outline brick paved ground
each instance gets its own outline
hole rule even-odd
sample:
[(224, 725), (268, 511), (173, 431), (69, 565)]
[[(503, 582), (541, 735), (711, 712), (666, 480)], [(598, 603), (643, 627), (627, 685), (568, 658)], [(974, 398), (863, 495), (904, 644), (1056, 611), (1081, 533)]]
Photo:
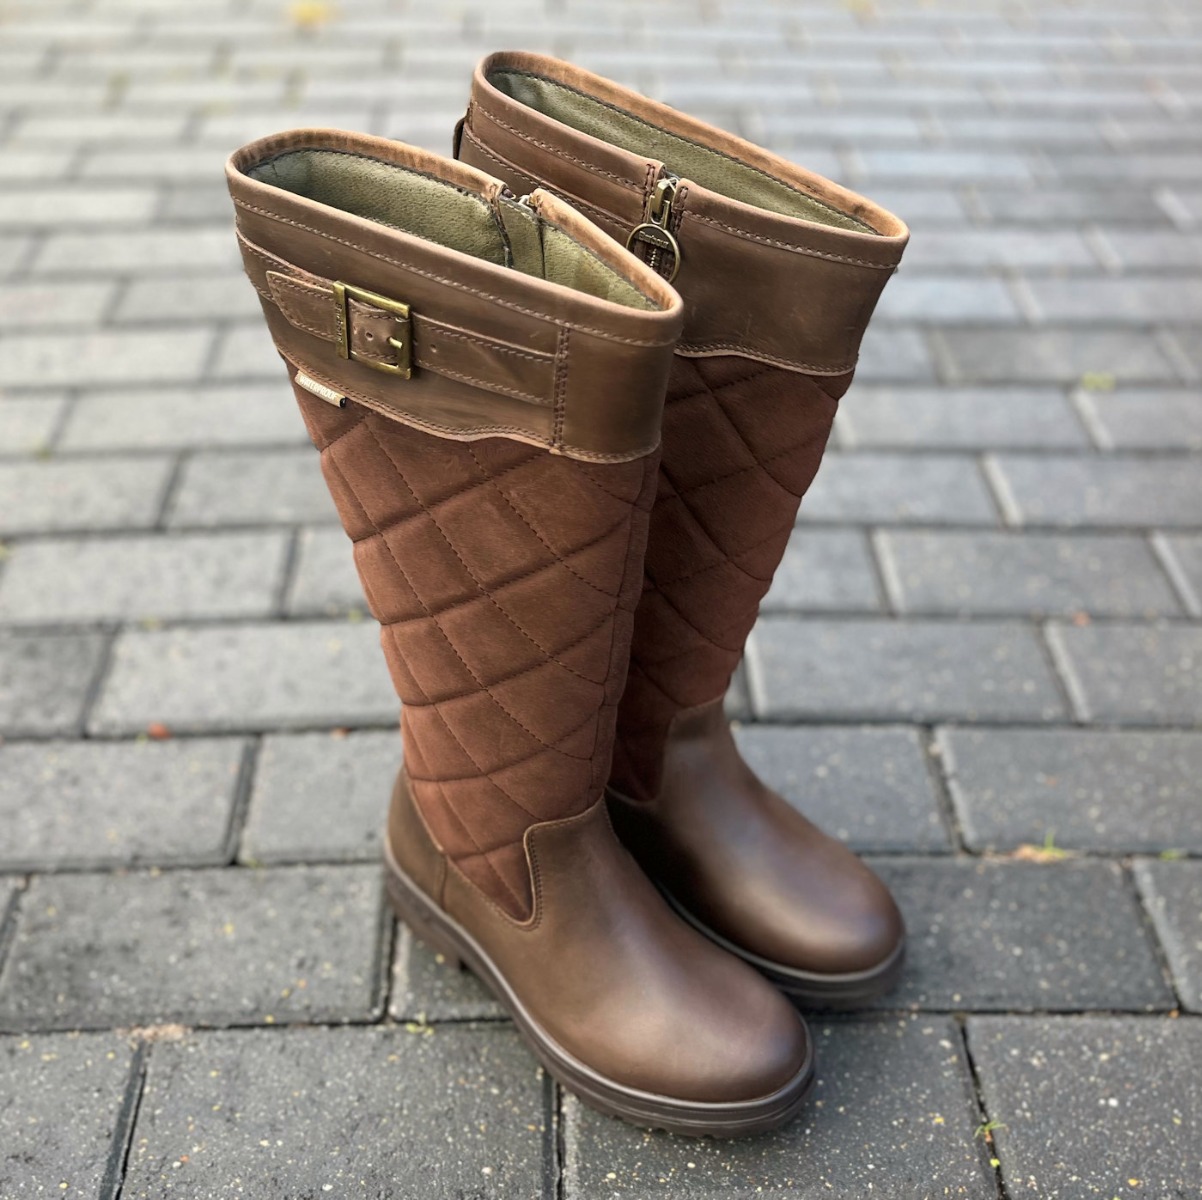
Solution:
[[(264, 0), (4, 0), (0, 5), (0, 538), (0, 1197), (699, 1197), (1180, 1197), (1202, 1195), (1202, 229), (1202, 11), (1185, 0), (773, 3), (768, 0), (341, 1), (339, 8)], [(556, 1094), (472, 979), (451, 975), (384, 917), (374, 856), (394, 759), (394, 702), (319, 474), (237, 264), (220, 170), (224, 153), (249, 136), (303, 123), (355, 126), (445, 149), (474, 59), (500, 45), (553, 49), (722, 123), (872, 194), (911, 221), (915, 240), (867, 343), (860, 376), (760, 626), (737, 696), (745, 748), (769, 779), (879, 864), (907, 910), (913, 953), (904, 984), (870, 1013), (813, 1022), (823, 1061), (815, 1100), (806, 1117), (775, 1137), (731, 1146), (641, 1135)]]

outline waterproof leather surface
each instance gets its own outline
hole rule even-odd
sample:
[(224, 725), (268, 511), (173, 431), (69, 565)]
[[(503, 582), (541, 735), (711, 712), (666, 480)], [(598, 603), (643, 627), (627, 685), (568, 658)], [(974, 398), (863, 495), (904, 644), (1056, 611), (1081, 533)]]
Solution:
[[(517, 439), (587, 461), (639, 459), (657, 446), (664, 382), (681, 319), (680, 299), (665, 282), (554, 196), (536, 193), (520, 206), (496, 179), (465, 166), (395, 142), (335, 130), (298, 130), (253, 142), (232, 155), (226, 170), (248, 273), (258, 288), (269, 328), (280, 354), (314, 380), (383, 415), (442, 436), (465, 440), (496, 436)], [(335, 193), (326, 173), (317, 199), (254, 177), (259, 164), (302, 151), (319, 151), (332, 164), (370, 159), (399, 189), (415, 183), (427, 197), (431, 178), (440, 178), (439, 189), (461, 201), (466, 190), (475, 197), (462, 212), (474, 216), (464, 246), (478, 246), (481, 218), (494, 211), (498, 247), (506, 224), (528, 233), (532, 220), (545, 251), (541, 277), (426, 240), (417, 234), (362, 217), (354, 209), (363, 206), (358, 174), (349, 179), (347, 208), (325, 202)], [(388, 309), (353, 300), (348, 306), (351, 359), (340, 356), (335, 335), (343, 316), (332, 300), (335, 280), (409, 306), (417, 369), (408, 380), (377, 369), (389, 337), (400, 333)], [(448, 332), (472, 351), (455, 356), (447, 342)], [(535, 355), (519, 371), (517, 351)]]
[[(565, 62), (538, 54), (503, 52), (486, 58), (476, 70), (459, 146), (461, 160), (504, 179), (516, 192), (542, 186), (564, 196), (621, 242), (647, 215), (655, 184), (668, 174), (679, 178), (669, 226), (682, 248), (676, 286), (685, 302), (685, 320), (678, 352), (692, 356), (737, 354), (816, 375), (843, 375), (854, 368), (862, 335), (882, 290), (900, 261), (909, 233), (904, 223), (866, 198), (734, 136)], [(558, 119), (565, 93), (601, 113), (617, 110), (612, 121), (583, 122), (593, 133)], [(621, 129), (620, 142), (597, 136), (611, 126)], [(772, 209), (749, 200), (756, 196), (770, 197)]]
[(442, 852), (493, 901), (513, 915), (528, 915), (533, 894), (522, 839), (530, 825), (582, 812), (602, 794), (609, 765), (617, 703), (621, 694), (655, 475), (655, 455), (625, 463), (587, 464), (499, 437), (470, 443), (440, 439), (357, 406), (339, 410), (297, 388), (296, 394), (353, 550), (372, 613), (381, 624), (381, 643), (402, 705), (401, 726), (413, 794)]
[(437, 849), (423, 832), (402, 775), (394, 792), (390, 837), (396, 859), (411, 878), (428, 881), (433, 898), (473, 935), (519, 993), (523, 1006), (558, 1044), (611, 1080), (658, 1095), (708, 1103), (748, 1101), (771, 1093), (794, 1079), (808, 1054), (806, 1027), (772, 987), (733, 956), (717, 948), (674, 915), (648, 879), (614, 837), (602, 801), (575, 817), (531, 827), (525, 841), (539, 887), (530, 919), (519, 923), (498, 912), (453, 869), (442, 871)]

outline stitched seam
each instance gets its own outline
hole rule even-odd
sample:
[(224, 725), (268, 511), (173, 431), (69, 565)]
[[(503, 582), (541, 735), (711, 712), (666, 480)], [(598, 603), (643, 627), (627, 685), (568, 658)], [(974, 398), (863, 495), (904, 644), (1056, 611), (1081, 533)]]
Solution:
[[(436, 618), (431, 617), (431, 622), (443, 638), (452, 652), (465, 668), (470, 676), (475, 680), (489, 697), (499, 710), (512, 720), (518, 727), (522, 729), (538, 742), (550, 749), (544, 741), (531, 731), (520, 721), (509, 712), (492, 694), (487, 685), (482, 682), (477, 674), (460, 654), (453, 642), (439, 623)], [(417, 502), (421, 503), (413, 492), (407, 481), (394, 462), (381, 442), (369, 422), (364, 426), (375, 442), (377, 446), (392, 465), (394, 472)], [(384, 545), (394, 563), (411, 592), (425, 608), (426, 607), (424, 601), (422, 601), (420, 595), (402, 566), (385, 538)], [(474, 757), (467, 750), (467, 748), (460, 743), (461, 747), (466, 755), (475, 763)], [(514, 799), (515, 804), (529, 815), (534, 816)], [(453, 733), (447, 725), (448, 731)], [(436, 529), (438, 523), (434, 522)], [(346, 482), (345, 473), (343, 477)], [(459, 556), (455, 551), (457, 559)], [(454, 553), (453, 545), (451, 548)], [(485, 771), (481, 774), (487, 774)], [(361, 509), (364, 506), (360, 505)], [(456, 738), (457, 742), (460, 739)], [(446, 723), (444, 718), (444, 725)]]
[(808, 363), (769, 354), (744, 343), (722, 342), (700, 343), (682, 342), (677, 345), (676, 353), (682, 357), (688, 357), (688, 351), (736, 353), (742, 356), (752, 355), (759, 360), (789, 369), (835, 375), (840, 375), (853, 371), (856, 364), (854, 360), (850, 363), (833, 365), (817, 363)]
[[(496, 485), (495, 490), (508, 506), (546, 549), (554, 556), (555, 562), (562, 566), (574, 577), (597, 593), (610, 599), (614, 598), (614, 593), (610, 593), (580, 575), (568, 562), (565, 556), (561, 555), (546, 540), (537, 528), (517, 507), (510, 496), (500, 487)], [(489, 482), (494, 482), (486, 469), (479, 461), (474, 450), (468, 449), (473, 460)], [(591, 539), (588, 546), (595, 545), (609, 536), (621, 526), (621, 520), (617, 525), (600, 538)], [(578, 547), (573, 553), (578, 553), (582, 547)]]
[[(496, 679), (490, 680), (486, 687), (494, 688), (531, 674), (546, 667), (562, 667), (556, 658), (546, 655), (539, 661)], [(444, 705), (477, 695), (479, 690), (474, 688), (469, 690), (436, 698), (428, 697), (425, 703), (420, 702), (411, 706), (419, 708), (435, 705)], [(557, 656), (568, 653), (595, 635), (612, 618), (608, 615), (572, 642), (556, 651)], [(562, 750), (556, 752), (575, 761), (589, 761), (591, 756), (581, 756), (569, 754)], [(393, 629), (400, 624), (406, 624), (411, 622), (386, 623), (389, 629)], [(604, 687), (603, 681), (590, 681)]]
[(471, 376), (465, 373), (452, 370), (442, 365), (435, 367), (424, 363), (420, 366), (443, 376), (477, 386), (485, 390), (505, 395), (543, 408), (548, 407), (548, 402), (542, 397), (501, 384)]
[(805, 246), (759, 235), (710, 217), (703, 216), (691, 211), (687, 216), (692, 220), (699, 221), (724, 230), (739, 238), (830, 261), (892, 272), (896, 269), (894, 265), (889, 265), (862, 259), (821, 251)]
[(566, 400), (567, 359), (568, 351), (568, 331), (566, 327), (561, 327), (558, 339), (555, 363), (554, 419), (552, 438), (552, 445), (563, 448), (562, 434), (564, 421), (564, 411)]
[[(341, 477), (349, 495), (353, 498), (366, 520), (370, 523), (374, 523), (362, 503), (355, 494), (346, 475), (337, 461), (335, 456), (332, 453), (329, 458), (332, 469), (336, 471)], [(479, 765), (473, 756), (442, 715), (436, 706), (433, 711), (438, 717), (449, 735), (458, 745), (468, 759), (479, 769)], [(503, 789), (485, 772), (481, 772), (481, 776), (488, 779), (489, 783), (504, 797), (517, 807), (521, 811), (526, 812), (530, 817), (535, 814), (529, 814), (525, 808), (515, 798), (511, 796)], [(447, 810), (452, 816), (463, 828), (464, 832), (468, 839), (473, 845), (477, 845), (471, 833), (470, 829), (466, 827), (451, 803), (444, 797), (444, 802)], [(397, 560), (393, 557), (394, 563), (411, 592), (420, 600), (418, 594)], [(497, 870), (493, 867), (491, 868), (504, 889), (514, 895), (517, 900), (521, 903), (521, 898), (515, 894), (504, 879)], [(424, 690), (417, 685), (423, 696), (425, 696)], [(436, 621), (434, 626), (438, 627)], [(325, 453), (323, 450), (323, 457)]]
[[(876, 232), (870, 225), (828, 203), (812, 191), (801, 188), (731, 154), (653, 123), (631, 111), (559, 80), (512, 68), (503, 68), (502, 72), (533, 79), (576, 94), (624, 117), (635, 121), (650, 130), (684, 145), (694, 147), (754, 173), (800, 196), (812, 201), (828, 212), (857, 222), (865, 232)], [(571, 157), (552, 147), (544, 147), (567, 157)], [(581, 163), (591, 170), (600, 170), (586, 163)]]
[[(445, 784), (474, 781), (481, 777), (480, 773), (463, 776), (431, 776), (427, 777), (415, 776), (410, 771), (410, 779)], [(508, 763), (491, 774), (499, 774), (524, 765), (542, 755), (546, 752), (540, 747)], [(556, 753), (563, 753), (558, 747), (560, 743), (567, 741), (587, 726), (594, 718), (591, 713), (582, 722), (565, 733), (556, 743)], [(426, 705), (417, 705), (418, 710)]]
[[(403, 260), (384, 255), (351, 241), (244, 201), (239, 201), (237, 206), (283, 224), (307, 231), (323, 239), (343, 245), (417, 275), (446, 285), (458, 291), (473, 295), (496, 304), (500, 307), (521, 313), (553, 326), (557, 325), (555, 319), (546, 314), (462, 283), (449, 277), (421, 268)], [(651, 341), (623, 337), (589, 325), (574, 323), (575, 328), (604, 340), (622, 344), (652, 348), (660, 348), (675, 344), (671, 341)]]
[[(551, 365), (554, 360), (554, 354), (526, 351), (505, 345), (484, 335), (452, 328), (428, 317), (423, 324), (438, 325), (438, 330), (431, 328), (430, 332), (444, 337), (455, 338), (473, 343), (496, 353), (527, 360), (533, 363)], [(421, 314), (416, 314), (420, 320)]]
[[(487, 108), (477, 99), (474, 106), (498, 126), (507, 130), (519, 139), (539, 147), (558, 157), (566, 159), (586, 169), (591, 173), (600, 175), (620, 184), (634, 188), (638, 188), (638, 182), (615, 174), (592, 163), (574, 156), (561, 148), (553, 146), (511, 125)], [(516, 74), (525, 74), (521, 72), (512, 72)]]
[(542, 188), (575, 207), (597, 218), (620, 226), (624, 224), (617, 216), (607, 210), (587, 201), (564, 188), (552, 185), (549, 181), (539, 179), (489, 148), (465, 126), (464, 131), (465, 135), (478, 151), (507, 173), (515, 174), (534, 188)]
[[(744, 547), (734, 556), (725, 556), (721, 561), (712, 563), (685, 574), (664, 580), (652, 578), (648, 571), (647, 578), (652, 581), (657, 590), (675, 586), (694, 579), (716, 570), (730, 562), (756, 552), (786, 531), (794, 528), (795, 520), (790, 520), (750, 546)], [(765, 579), (743, 572), (761, 583), (770, 584), (773, 577)]]
[[(387, 448), (376, 436), (374, 431), (368, 426), (369, 430), (381, 451), (392, 464), (397, 476), (416, 502), (428, 516), (437, 531), (471, 580), (492, 605), (512, 626), (521, 635), (542, 654), (553, 661), (568, 673), (593, 686), (597, 686), (595, 681), (590, 679), (561, 662), (528, 633), (488, 592), (463, 558), (434, 515), (423, 503), (409, 484), (406, 478), (397, 466)], [(495, 703), (532, 737), (539, 741), (543, 740), (519, 721), (493, 697)], [(486, 692), (488, 688), (462, 658), (460, 660)], [(385, 540), (385, 545), (392, 556), (391, 548)]]

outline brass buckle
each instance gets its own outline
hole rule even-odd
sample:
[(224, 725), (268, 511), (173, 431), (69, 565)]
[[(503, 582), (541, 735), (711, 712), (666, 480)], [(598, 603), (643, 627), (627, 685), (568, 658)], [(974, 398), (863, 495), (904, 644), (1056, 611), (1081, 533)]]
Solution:
[[(341, 281), (335, 281), (333, 287), (338, 316), (338, 351), (340, 356), (376, 370), (410, 379), (412, 374), (412, 331), (409, 305)], [(353, 353), (350, 344), (350, 318), (349, 303), (351, 299), (367, 304), (391, 314), (397, 319), (399, 336), (389, 338), (388, 342), (396, 350), (396, 364), (362, 358)]]

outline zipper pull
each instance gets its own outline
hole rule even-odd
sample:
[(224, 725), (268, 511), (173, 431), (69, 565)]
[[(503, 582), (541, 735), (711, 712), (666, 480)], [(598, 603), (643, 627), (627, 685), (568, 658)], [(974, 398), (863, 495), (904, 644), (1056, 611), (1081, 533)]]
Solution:
[(634, 251), (636, 244), (647, 247), (642, 257), (648, 266), (670, 282), (675, 279), (679, 269), (681, 254), (678, 241), (669, 228), (679, 178), (671, 175), (666, 175), (657, 181), (648, 202), (647, 219), (632, 230), (626, 242), (627, 249)]

